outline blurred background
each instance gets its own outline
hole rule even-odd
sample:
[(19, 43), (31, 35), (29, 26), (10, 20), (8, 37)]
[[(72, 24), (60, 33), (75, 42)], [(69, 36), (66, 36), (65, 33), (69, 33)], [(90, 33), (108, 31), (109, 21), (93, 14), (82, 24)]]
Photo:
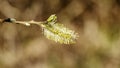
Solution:
[(10, 18), (14, 18), (18, 20), (27, 21), (31, 20), (40, 21), (44, 21), (52, 14), (56, 14), (58, 17), (58, 21), (63, 24), (67, 27), (73, 30), (78, 33), (79, 37), (76, 44), (70, 45), (60, 44), (50, 40), (43, 36), (42, 30), (39, 26), (35, 25), (32, 25), (28, 27), (24, 25), (7, 23), (1, 24), (0, 25), (0, 68), (120, 68), (120, 0), (0, 0), (0, 18), (3, 19), (10, 17)]

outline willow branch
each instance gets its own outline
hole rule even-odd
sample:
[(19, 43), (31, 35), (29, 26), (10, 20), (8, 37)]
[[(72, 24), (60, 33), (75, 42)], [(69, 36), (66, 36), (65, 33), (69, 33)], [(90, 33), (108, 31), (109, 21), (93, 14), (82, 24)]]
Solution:
[(71, 44), (75, 43), (75, 39), (76, 40), (78, 36), (77, 33), (74, 32), (74, 31), (67, 28), (62, 24), (61, 23), (57, 23), (57, 16), (54, 14), (50, 16), (47, 20), (48, 21), (39, 22), (31, 20), (32, 21), (18, 21), (12, 18), (2, 19), (0, 19), (1, 22), (4, 23), (6, 22), (9, 23), (22, 24), (26, 26), (31, 26), (29, 25), (34, 24), (38, 25), (43, 28), (43, 32), (44, 36), (48, 38), (48, 39), (55, 40), (53, 41), (58, 42), (62, 44)]

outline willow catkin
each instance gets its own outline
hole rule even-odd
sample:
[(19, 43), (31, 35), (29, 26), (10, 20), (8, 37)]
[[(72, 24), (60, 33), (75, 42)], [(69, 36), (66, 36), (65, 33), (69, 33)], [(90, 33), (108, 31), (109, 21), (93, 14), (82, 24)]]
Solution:
[(67, 28), (62, 24), (61, 23), (57, 23), (56, 18), (57, 20), (57, 16), (53, 14), (53, 15), (50, 16), (47, 20), (48, 23), (42, 23), (41, 25), (43, 28), (43, 32), (45, 36), (49, 39), (54, 40), (56, 42), (58, 42), (62, 44), (71, 44), (75, 43), (76, 40), (78, 36), (77, 33), (74, 32), (74, 31)]

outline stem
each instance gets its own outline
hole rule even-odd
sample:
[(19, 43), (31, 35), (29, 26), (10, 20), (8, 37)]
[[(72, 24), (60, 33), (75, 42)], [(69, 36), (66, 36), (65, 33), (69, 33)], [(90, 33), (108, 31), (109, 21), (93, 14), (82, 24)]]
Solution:
[(48, 23), (44, 21), (38, 21), (40, 22), (32, 20), (30, 21), (18, 21), (13, 18), (8, 18), (6, 19), (0, 19), (0, 22), (1, 24), (6, 22), (7, 23), (13, 23), (18, 24), (22, 24), (26, 26), (30, 26), (32, 24), (38, 25), (42, 27), (46, 27), (45, 26), (44, 24)]
[(31, 20), (33, 21), (13, 21), (13, 23), (24, 24), (22, 25), (30, 26), (30, 24), (34, 24), (39, 25), (43, 24), (45, 22), (38, 22)]

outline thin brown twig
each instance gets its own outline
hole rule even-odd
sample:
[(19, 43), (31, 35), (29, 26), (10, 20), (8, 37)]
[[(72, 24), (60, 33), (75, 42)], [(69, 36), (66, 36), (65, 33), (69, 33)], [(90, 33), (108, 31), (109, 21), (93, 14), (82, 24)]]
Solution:
[(30, 26), (30, 24), (34, 24), (39, 25), (43, 23), (44, 22), (39, 22), (32, 20), (30, 21), (15, 21), (12, 23), (24, 24), (22, 25)]
[(40, 25), (44, 23), (45, 22), (38, 22), (33, 20), (29, 21), (18, 21), (12, 18), (9, 18), (5, 19), (0, 19), (0, 23), (5, 23), (6, 22), (11, 23), (22, 24), (28, 26), (30, 26), (32, 24)]

